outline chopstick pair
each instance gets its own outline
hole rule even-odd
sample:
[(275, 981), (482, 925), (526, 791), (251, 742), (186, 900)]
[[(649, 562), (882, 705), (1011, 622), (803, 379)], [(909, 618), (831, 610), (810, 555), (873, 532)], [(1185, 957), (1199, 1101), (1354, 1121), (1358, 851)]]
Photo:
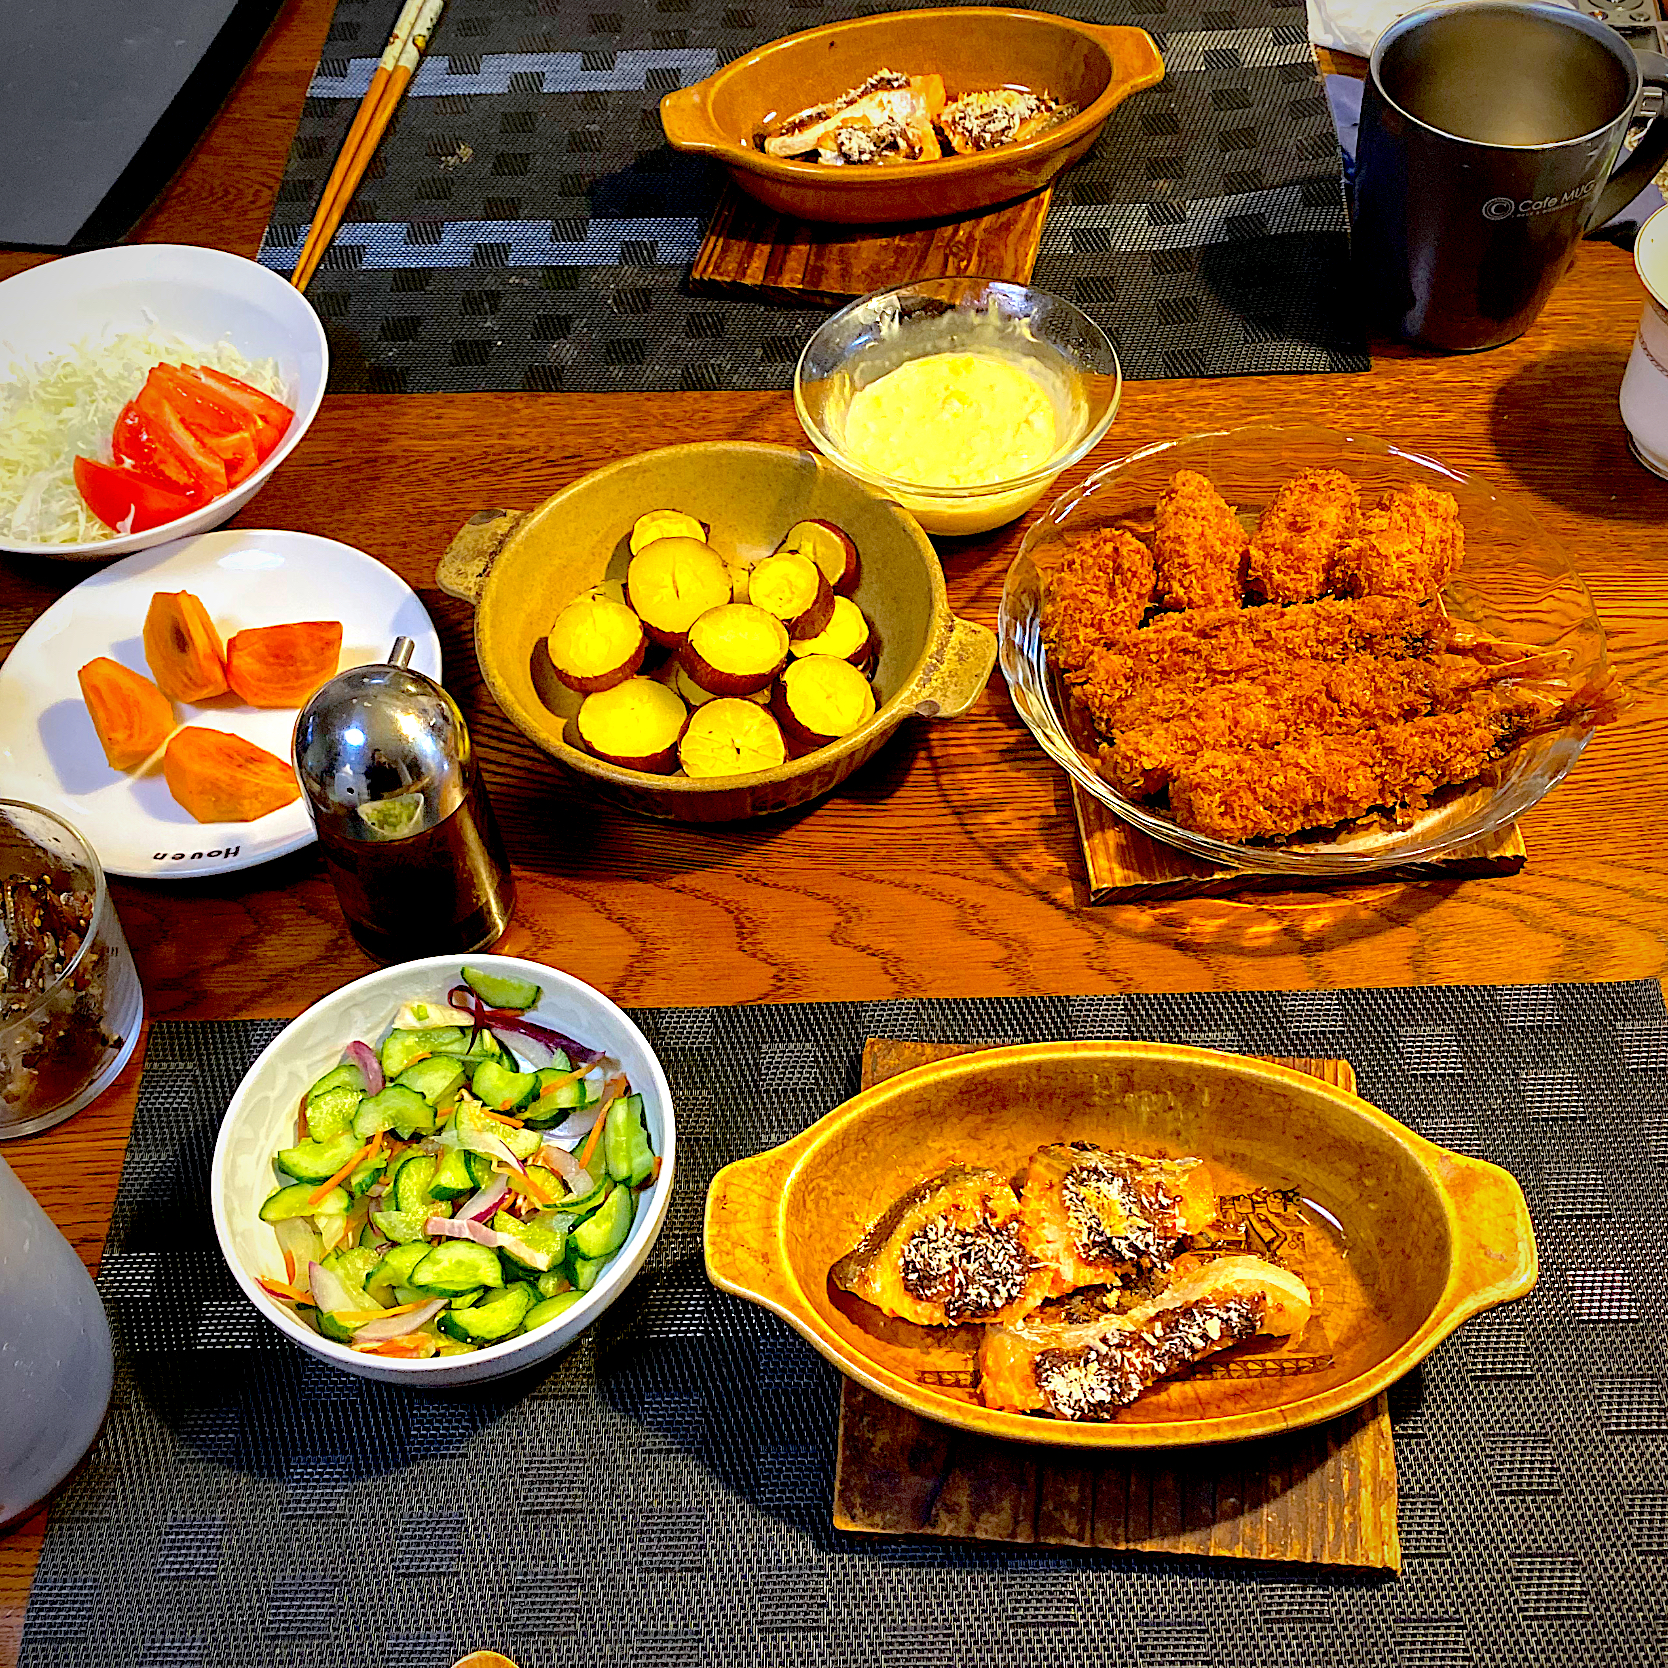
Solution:
[(406, 0), (325, 186), (291, 278), (293, 286), (304, 292), (336, 233), (361, 180), (438, 24), (446, 0)]

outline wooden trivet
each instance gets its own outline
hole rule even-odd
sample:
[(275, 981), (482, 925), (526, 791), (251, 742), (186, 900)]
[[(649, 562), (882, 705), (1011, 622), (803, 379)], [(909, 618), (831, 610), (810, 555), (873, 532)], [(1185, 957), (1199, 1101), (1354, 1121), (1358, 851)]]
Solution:
[(1439, 856), (1354, 875), (1305, 876), (1269, 871), (1223, 870), (1196, 859), (1129, 826), (1073, 781), (1072, 795), (1093, 904), (1153, 901), (1199, 896), (1222, 896), (1257, 890), (1289, 890), (1314, 886), (1487, 877), (1517, 874), (1526, 862), (1526, 849), (1516, 823)]
[(691, 273), (692, 288), (802, 303), (807, 301), (840, 302), (876, 290), (934, 277), (979, 276), (1028, 284), (1036, 262), (1050, 197), (1048, 188), (1023, 199), (956, 220), (881, 227), (846, 226), (804, 221), (772, 212), (731, 184), (725, 186)]
[[(1400, 1570), (1396, 1475), (1387, 1399), (1382, 1394), (1344, 1418), (1319, 1427), (1259, 1441), (1178, 1451), (1090, 1455), (980, 1437), (923, 1419), (845, 1379), (841, 1407), (832, 1522), (839, 1530), (894, 1535), (922, 1535)], [(929, 1061), (975, 1050), (967, 1046), (871, 1038), (864, 1051), (863, 1087)], [(1341, 1060), (1283, 1059), (1278, 1062), (1354, 1092), (1354, 1069)]]

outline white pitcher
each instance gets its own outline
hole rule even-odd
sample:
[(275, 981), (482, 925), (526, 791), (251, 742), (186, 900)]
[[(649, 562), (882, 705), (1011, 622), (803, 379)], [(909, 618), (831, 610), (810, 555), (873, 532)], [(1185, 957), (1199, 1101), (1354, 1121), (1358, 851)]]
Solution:
[(66, 1477), (97, 1438), (112, 1390), (113, 1362), (110, 1326), (93, 1282), (77, 1254), (5, 1162), (0, 1157), (0, 1527), (29, 1511)]

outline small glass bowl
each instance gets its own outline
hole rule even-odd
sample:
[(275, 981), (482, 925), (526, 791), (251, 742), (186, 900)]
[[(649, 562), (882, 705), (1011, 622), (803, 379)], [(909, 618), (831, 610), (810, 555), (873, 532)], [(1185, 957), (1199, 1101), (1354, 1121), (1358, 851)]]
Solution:
[(0, 799), (0, 1040), (0, 1140), (49, 1128), (89, 1104), (120, 1072), (138, 1041), (144, 1009), (140, 983), (96, 854), (70, 825), (50, 811), (24, 802)]
[[(795, 406), (808, 438), (839, 468), (905, 508), (929, 534), (954, 535), (978, 534), (1016, 519), (1037, 501), (1063, 470), (1086, 455), (1108, 431), (1121, 398), (1121, 370), (1113, 346), (1095, 322), (1071, 304), (1042, 290), (980, 278), (941, 278), (868, 294), (829, 318), (808, 340), (795, 369)], [(844, 447), (845, 415), (853, 397), (860, 390), (910, 360), (946, 352), (981, 352), (1019, 364), (1047, 390), (1054, 408), (1057, 443), (1053, 455), (1039, 469), (1005, 480), (975, 487), (925, 487), (877, 472), (849, 458)]]
[(1360, 873), (1424, 859), (1491, 835), (1527, 811), (1570, 771), (1595, 727), (1587, 719), (1520, 744), (1484, 778), (1439, 791), (1423, 814), (1406, 826), (1351, 825), (1274, 842), (1225, 842), (1179, 825), (1162, 807), (1128, 799), (1098, 773), (1094, 731), (1070, 702), (1046, 654), (1041, 634), (1041, 588), (1035, 554), (1062, 540), (1110, 525), (1151, 540), (1155, 500), (1177, 470), (1194, 469), (1212, 482), (1249, 527), (1278, 488), (1304, 469), (1333, 467), (1352, 477), (1366, 498), (1394, 485), (1421, 484), (1456, 497), (1465, 534), (1464, 563), (1441, 595), (1449, 614), (1484, 633), (1566, 653), (1562, 675), (1573, 689), (1603, 680), (1607, 667), (1604, 638), (1587, 588), (1564, 554), (1520, 499), (1462, 471), (1376, 439), (1314, 427), (1269, 425), (1214, 432), (1145, 447), (1097, 471), (1078, 490), (1062, 496), (1030, 530), (1008, 574), (998, 616), (999, 659), (1014, 705), (1043, 749), (1086, 791), (1133, 827), (1220, 869), (1320, 875)]

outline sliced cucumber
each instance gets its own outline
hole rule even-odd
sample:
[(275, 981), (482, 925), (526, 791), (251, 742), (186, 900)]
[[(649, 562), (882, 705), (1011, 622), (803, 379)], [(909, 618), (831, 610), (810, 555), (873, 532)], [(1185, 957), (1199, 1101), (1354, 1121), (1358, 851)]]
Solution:
[(443, 1152), (429, 1184), (430, 1195), (435, 1199), (454, 1200), (474, 1192), (478, 1185), (470, 1174), (466, 1154), (459, 1149), (451, 1148)]
[(602, 1204), (612, 1183), (605, 1173), (585, 1194), (570, 1195), (556, 1202), (558, 1209), (577, 1219), (587, 1217)]
[(555, 1319), (580, 1300), (584, 1294), (581, 1290), (574, 1289), (541, 1300), (528, 1311), (523, 1320), (523, 1331), (531, 1332)]
[(347, 1192), (339, 1187), (333, 1189), (316, 1204), (311, 1201), (318, 1185), (299, 1183), (277, 1189), (262, 1205), (259, 1212), (261, 1220), (272, 1223), (295, 1217), (319, 1215), (346, 1215), (350, 1202)]
[(374, 1158), (368, 1158), (353, 1171), (348, 1179), (348, 1188), (354, 1198), (362, 1197), (386, 1173), (388, 1162), (386, 1156), (380, 1153)]
[(574, 1229), (571, 1238), (578, 1254), (586, 1259), (606, 1258), (624, 1243), (633, 1221), (633, 1196), (628, 1188), (617, 1185), (596, 1211)]
[(459, 1027), (440, 1027), (421, 1030), (392, 1030), (380, 1046), (379, 1057), (385, 1079), (393, 1081), (420, 1059), (463, 1043), (464, 1033)]
[(594, 1287), (604, 1268), (611, 1259), (607, 1256), (590, 1259), (575, 1255), (570, 1257), (569, 1265), (573, 1282), (578, 1291), (582, 1293), (590, 1291)]
[(523, 1222), (507, 1212), (498, 1212), (491, 1225), (499, 1232), (511, 1236), (512, 1242), (501, 1247), (501, 1253), (520, 1269), (537, 1274), (546, 1273), (562, 1260), (566, 1247), (566, 1233), (554, 1228), (549, 1222), (536, 1217)]
[(536, 1078), (532, 1073), (523, 1073), (508, 1069), (497, 1059), (485, 1059), (475, 1066), (471, 1086), (473, 1094), (488, 1109), (507, 1113), (529, 1100), (537, 1087)]
[(429, 1211), (406, 1212), (388, 1209), (372, 1212), (371, 1222), (386, 1238), (400, 1244), (422, 1240)]
[(344, 1061), (321, 1076), (306, 1093), (309, 1106), (324, 1095), (343, 1088), (363, 1094), (367, 1087), (363, 1074), (358, 1066), (350, 1062)]
[(491, 1032), (484, 1029), (471, 1035), (466, 1035), (460, 1031), (458, 1043), (434, 1048), (433, 1053), (467, 1061), (472, 1061), (493, 1056), (501, 1056), (506, 1052)]
[(492, 1007), (520, 1012), (533, 1007), (538, 1001), (542, 993), (538, 983), (511, 975), (496, 974), (489, 971), (465, 967), (462, 971), (463, 981), (486, 1003)]
[(481, 1300), (484, 1295), (484, 1288), (477, 1288), (451, 1298), (448, 1306), (453, 1309), (462, 1309), (470, 1307)]
[(509, 1337), (518, 1330), (535, 1301), (534, 1289), (530, 1284), (518, 1282), (505, 1288), (495, 1296), (464, 1310), (447, 1310), (438, 1317), (438, 1328), (449, 1336), (471, 1342), (488, 1343)]
[(311, 1137), (318, 1140), (329, 1139), (349, 1128), (353, 1115), (364, 1096), (363, 1088), (335, 1087), (321, 1094), (310, 1095), (307, 1104), (307, 1125)]
[(382, 1258), (367, 1282), (367, 1288), (384, 1286), (393, 1287), (407, 1285), (413, 1268), (429, 1253), (430, 1248), (425, 1240), (394, 1245)]
[(335, 1175), (358, 1151), (362, 1143), (351, 1131), (345, 1131), (330, 1140), (310, 1139), (279, 1151), (275, 1161), (279, 1169), (299, 1181), (316, 1185)]
[(397, 1085), (410, 1089), (421, 1096), (432, 1106), (439, 1108), (451, 1105), (466, 1079), (465, 1069), (449, 1056), (432, 1055), (417, 1062), (400, 1075)]
[(429, 1187), (437, 1166), (437, 1161), (432, 1155), (420, 1152), (412, 1154), (402, 1161), (392, 1183), (393, 1209), (403, 1213), (421, 1213), (427, 1218), (431, 1213), (433, 1202)]
[(573, 1284), (567, 1273), (565, 1267), (554, 1270), (540, 1276), (536, 1283), (536, 1288), (541, 1298), (548, 1298), (556, 1296), (573, 1289)]
[(498, 1255), (487, 1248), (468, 1241), (448, 1241), (430, 1249), (425, 1257), (410, 1271), (407, 1283), (419, 1290), (435, 1296), (457, 1297), (477, 1288), (504, 1286), (504, 1279)]
[(452, 1126), (458, 1136), (465, 1139), (492, 1137), (506, 1147), (520, 1160), (527, 1160), (538, 1150), (542, 1139), (536, 1131), (505, 1124), (485, 1116), (477, 1107), (464, 1102), (454, 1115)]
[(616, 1182), (629, 1185), (646, 1178), (652, 1169), (654, 1157), (642, 1116), (642, 1096), (633, 1094), (620, 1097), (608, 1108), (602, 1140), (602, 1148), (608, 1173)]
[(495, 1168), (492, 1160), (484, 1154), (465, 1151), (463, 1157), (475, 1190), (490, 1185), (495, 1175)]
[(442, 1337), (438, 1340), (435, 1353), (436, 1357), (454, 1357), (475, 1353), (477, 1346), (468, 1342), (447, 1337)]
[(427, 1117), (432, 1128), (433, 1109), (421, 1096), (410, 1089), (396, 1084), (391, 1084), (375, 1096), (367, 1096), (360, 1104), (355, 1114), (353, 1128), (363, 1142), (377, 1133), (395, 1128), (397, 1122), (419, 1123)]
[(357, 1295), (367, 1290), (369, 1279), (383, 1259), (377, 1251), (367, 1248), (343, 1248), (328, 1254), (322, 1260), (322, 1266), (334, 1273)]
[(343, 1324), (332, 1312), (317, 1311), (319, 1331), (327, 1338), (343, 1343), (351, 1343), (357, 1328)]

